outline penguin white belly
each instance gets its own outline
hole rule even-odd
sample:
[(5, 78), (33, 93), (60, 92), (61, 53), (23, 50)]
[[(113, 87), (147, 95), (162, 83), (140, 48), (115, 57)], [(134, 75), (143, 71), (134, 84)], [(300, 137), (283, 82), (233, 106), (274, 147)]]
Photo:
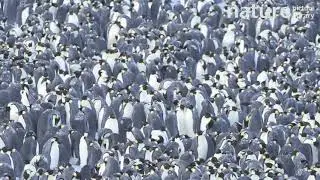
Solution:
[(24, 8), (21, 15), (22, 25), (24, 25), (25, 24), (27, 19), (29, 16), (30, 7), (25, 7), (27, 8)]
[(63, 3), (63, 5), (70, 5), (71, 4), (70, 0), (64, 0)]
[(6, 146), (1, 136), (0, 138), (0, 149), (2, 149), (3, 147), (7, 147)]
[(66, 125), (69, 127), (71, 127), (70, 118), (70, 112), (71, 108), (70, 107), (70, 103), (68, 102), (66, 103), (65, 103), (66, 117)]
[(73, 24), (76, 26), (79, 26), (79, 20), (76, 14), (72, 14), (74, 15), (69, 15), (68, 18), (68, 23)]
[(183, 143), (180, 139), (176, 139), (175, 142), (177, 142), (179, 146), (179, 152), (180, 150), (179, 154), (181, 155), (184, 154), (185, 150), (184, 144)]
[(105, 85), (106, 84), (105, 80), (106, 82), (106, 78), (101, 76), (99, 78), (98, 76), (97, 83), (100, 87), (100, 85)]
[[(204, 36), (206, 39), (208, 36), (208, 27), (206, 25), (202, 25), (200, 28), (200, 31)], [(217, 47), (219, 46), (214, 46)]]
[(202, 119), (201, 118), (200, 130), (204, 132), (205, 131), (207, 130), (207, 126), (210, 122), (211, 120), (210, 116), (209, 118), (206, 118), (204, 115)]
[(262, 71), (257, 77), (257, 81), (259, 81), (261, 83), (267, 81), (268, 81), (268, 76), (266, 72), (264, 71)]
[(76, 4), (81, 4), (81, 0), (73, 0), (73, 3)]
[(102, 104), (101, 100), (95, 100), (94, 103), (94, 107), (96, 114), (97, 117), (100, 117), (98, 116), (101, 109), (102, 108)]
[[(56, 15), (58, 8), (57, 8), (53, 6), (52, 6), (49, 8), (49, 12), (53, 15), (53, 19), (57, 18), (56, 17)], [(56, 33), (55, 31), (54, 33)], [(50, 29), (51, 29), (51, 28), (50, 27)]]
[(145, 146), (143, 143), (139, 143), (138, 146), (138, 150), (141, 151), (144, 146), (145, 148)]
[(167, 112), (165, 107), (163, 103), (161, 101), (160, 105), (163, 113), (163, 120), (165, 121), (166, 120), (166, 116)]
[[(36, 142), (36, 155), (40, 154), (39, 153), (39, 144), (40, 143)], [(70, 142), (70, 144), (71, 144), (71, 143)]]
[(310, 174), (307, 179), (308, 180), (316, 180), (316, 177), (315, 176)]
[(142, 92), (141, 90), (140, 97), (140, 102), (146, 103), (150, 103), (148, 102), (150, 101), (148, 97), (148, 93), (144, 90)]
[(191, 19), (190, 26), (192, 28), (194, 28), (196, 25), (201, 23), (201, 18), (199, 16), (195, 16)]
[(268, 87), (271, 88), (277, 89), (278, 85), (277, 85), (276, 81), (270, 80), (268, 84)]
[(132, 1), (133, 5), (133, 10), (136, 12), (138, 12), (140, 8), (138, 7), (140, 7), (139, 2), (140, 1)]
[(228, 117), (230, 124), (231, 125), (232, 125), (237, 122), (239, 122), (239, 113), (236, 111), (230, 111)]
[(205, 71), (200, 63), (197, 64), (196, 74), (196, 78), (199, 79), (203, 79), (204, 74), (205, 76)]
[(157, 82), (157, 75), (153, 74), (155, 75), (151, 74), (153, 75), (150, 75), (149, 79), (149, 83), (155, 90), (159, 90), (160, 85), (161, 84)]
[[(280, 104), (276, 104), (272, 107), (275, 109), (279, 111), (280, 112), (284, 112), (282, 106)], [(274, 99), (276, 100), (279, 98)]]
[(50, 169), (56, 169), (54, 168), (58, 167), (59, 162), (59, 158), (60, 152), (59, 146), (57, 142), (53, 142), (51, 146), (50, 155)]
[(169, 174), (168, 170), (163, 170), (161, 174), (161, 179), (166, 179), (167, 178)]
[(53, 40), (51, 44), (53, 45), (55, 51), (57, 51), (58, 44), (60, 43), (61, 36), (57, 35), (55, 35), (55, 40)]
[(256, 155), (252, 154), (253, 155), (247, 155), (246, 159), (251, 160), (258, 160)]
[(147, 70), (147, 68), (145, 64), (143, 63), (138, 63), (137, 65), (139, 72), (146, 72)]
[(166, 90), (171, 86), (172, 82), (173, 81), (165, 81), (163, 84), (163, 85), (162, 89)]
[(224, 73), (221, 77), (219, 83), (220, 81), (220, 84), (225, 86), (228, 87), (228, 78)]
[(245, 83), (244, 79), (239, 79), (237, 83), (237, 84), (239, 87), (240, 88), (245, 88), (246, 87), (246, 83)]
[(99, 111), (98, 118), (98, 130), (100, 130), (102, 126), (103, 116), (104, 118), (105, 109), (103, 108)]
[(130, 132), (126, 132), (126, 137), (129, 141), (134, 142), (136, 142), (136, 139), (132, 133), (133, 132), (128, 131)]
[(145, 160), (149, 160), (151, 163), (153, 160), (152, 155), (152, 151), (146, 150), (145, 153)]
[(28, 76), (26, 72), (23, 68), (19, 69), (21, 70), (21, 75), (20, 79), (24, 79), (28, 78)]
[(124, 110), (123, 117), (126, 118), (131, 118), (133, 111), (133, 107), (131, 103), (127, 103), (124, 108)]
[(206, 137), (204, 135), (200, 135), (199, 137), (198, 135), (198, 145), (197, 149), (198, 155), (198, 159), (205, 159), (203, 160), (207, 159), (208, 145), (208, 143)]
[(8, 153), (8, 155), (10, 159), (10, 165), (12, 168), (13, 170), (15, 168), (14, 165), (13, 159), (12, 158), (11, 153)]
[(101, 163), (99, 169), (99, 170), (98, 172), (100, 176), (102, 176), (105, 171), (106, 167), (105, 163)]
[(120, 30), (120, 27), (119, 29), (118, 25), (115, 24), (111, 25), (111, 26), (108, 32), (107, 47), (108, 49), (112, 49), (113, 45), (113, 44), (117, 42), (117, 38), (115, 37), (119, 34)]
[(115, 60), (110, 58), (109, 59), (108, 57), (107, 62), (110, 67), (112, 72), (113, 72), (113, 69), (115, 64)]
[(110, 95), (110, 93), (107, 94), (105, 99), (108, 106), (110, 106), (112, 102)]
[(109, 139), (105, 139), (107, 140), (104, 140), (104, 144), (106, 149), (109, 150), (110, 144)]
[(317, 163), (319, 161), (318, 156), (318, 148), (316, 147), (312, 144), (310, 144), (312, 149), (312, 159), (313, 157), (312, 162), (313, 165)]
[(119, 73), (117, 77), (117, 80), (121, 82), (122, 84), (123, 82), (123, 73)]
[(95, 65), (92, 69), (92, 72), (94, 76), (96, 81), (98, 80), (99, 76), (99, 70), (101, 70), (101, 68), (100, 64)]
[(235, 32), (233, 31), (227, 31), (224, 37), (223, 36), (222, 45), (224, 47), (230, 48), (229, 47), (234, 44), (235, 40)]
[(89, 100), (81, 100), (80, 105), (80, 106), (85, 107), (91, 109), (91, 105)]
[(266, 144), (268, 144), (268, 133), (266, 132), (262, 132), (260, 136), (260, 139)]
[(12, 112), (11, 110), (10, 115), (10, 120), (14, 121), (18, 121), (19, 120), (19, 116), (17, 112)]
[(112, 130), (113, 133), (119, 134), (119, 130), (118, 123), (117, 119), (113, 118), (109, 118), (106, 122), (104, 128), (108, 128), (108, 129)]
[(202, 109), (202, 102), (204, 101), (204, 97), (199, 93), (196, 93), (195, 96), (196, 104), (196, 108), (199, 116), (200, 116)]
[(184, 117), (185, 121), (184, 123), (186, 128), (187, 134), (190, 137), (195, 137), (195, 134), (193, 128), (193, 123), (194, 125), (193, 118), (193, 114), (191, 110), (189, 109), (188, 108), (185, 112)]
[(17, 122), (21, 123), (21, 125), (22, 125), (25, 130), (26, 128), (26, 124), (24, 119), (22, 115), (20, 115)]
[(216, 106), (216, 102), (214, 102), (210, 104), (212, 105), (212, 106), (215, 114), (219, 114), (219, 109), (217, 105)]
[(47, 93), (46, 88), (47, 88), (45, 83), (39, 83), (37, 89), (38, 90), (38, 94), (42, 96), (43, 97), (45, 97)]
[(255, 175), (251, 175), (250, 178), (252, 180), (259, 180), (260, 178), (258, 175), (254, 174)]
[(271, 93), (269, 97), (270, 97), (275, 100), (278, 100), (278, 98), (276, 94), (275, 93)]
[(177, 113), (177, 127), (180, 135), (185, 135), (187, 133), (186, 130), (186, 129), (184, 121), (184, 112), (182, 110), (178, 110)]
[(81, 168), (87, 164), (88, 156), (88, 146), (86, 140), (82, 137), (80, 140), (79, 146), (80, 160), (80, 166)]

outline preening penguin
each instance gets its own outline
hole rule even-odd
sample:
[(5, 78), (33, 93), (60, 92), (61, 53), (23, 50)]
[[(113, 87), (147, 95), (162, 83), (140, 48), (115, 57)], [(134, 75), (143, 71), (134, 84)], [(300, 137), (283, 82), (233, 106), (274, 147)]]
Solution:
[(36, 134), (32, 131), (28, 131), (30, 132), (27, 132), (23, 140), (23, 144), (20, 150), (22, 156), (24, 161), (26, 161), (30, 162), (33, 157), (39, 154), (39, 143), (37, 141)]
[(48, 130), (52, 128), (58, 128), (62, 125), (59, 111), (53, 110), (51, 109), (47, 109), (41, 114), (38, 120), (37, 129), (37, 137), (41, 139), (42, 139)]

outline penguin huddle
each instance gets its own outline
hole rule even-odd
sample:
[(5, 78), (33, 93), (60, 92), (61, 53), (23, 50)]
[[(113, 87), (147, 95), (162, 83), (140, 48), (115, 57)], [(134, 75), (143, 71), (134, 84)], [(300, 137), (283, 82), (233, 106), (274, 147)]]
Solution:
[[(63, 0), (1, 0), (0, 6), (0, 179), (80, 179), (117, 179), (126, 180), (141, 179), (152, 180), (197, 179), (201, 180), (222, 179), (298, 179), (313, 180), (320, 179), (320, 8), (320, 3), (312, 0), (270, 1), (228, 0)], [(301, 5), (314, 7), (313, 15), (303, 19), (285, 18), (279, 15), (271, 19), (256, 17), (245, 19), (238, 17), (227, 17), (224, 12), (229, 6), (246, 7), (254, 4), (266, 7), (287, 6), (291, 8)]]

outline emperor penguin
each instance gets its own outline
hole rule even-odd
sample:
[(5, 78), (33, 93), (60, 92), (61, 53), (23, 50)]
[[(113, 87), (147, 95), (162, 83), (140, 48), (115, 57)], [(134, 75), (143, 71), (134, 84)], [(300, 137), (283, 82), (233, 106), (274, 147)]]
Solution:
[(124, 99), (122, 104), (122, 108), (121, 110), (122, 112), (122, 116), (123, 118), (127, 118), (131, 119), (132, 118), (133, 108), (133, 103), (131, 98), (129, 98), (131, 97)]
[(43, 112), (42, 113), (39, 118), (37, 125), (37, 136), (39, 139), (43, 138), (46, 133), (50, 128), (54, 128), (56, 129), (60, 127), (61, 127), (62, 124), (61, 119), (60, 112), (52, 109), (48, 109)]
[(204, 60), (200, 60), (197, 62), (196, 69), (196, 77), (197, 79), (201, 79), (203, 78), (206, 73), (207, 75), (207, 64)]
[(200, 124), (200, 131), (203, 132), (207, 132), (207, 130), (209, 130), (213, 124), (213, 121), (211, 116), (213, 116), (209, 113), (205, 113), (202, 117), (200, 121), (201, 121)]
[(59, 165), (59, 161), (62, 161), (58, 158), (60, 158), (60, 154), (63, 153), (60, 148), (59, 146), (58, 139), (54, 137), (54, 138), (49, 139), (45, 144), (43, 148), (42, 152), (49, 161), (49, 169), (53, 170), (57, 168)]
[(194, 93), (196, 103), (195, 107), (197, 110), (199, 118), (200, 116), (200, 115), (202, 111), (203, 107), (202, 106), (203, 101), (205, 100), (205, 95), (204, 97), (203, 92), (197, 89), (195, 91), (195, 95)]
[(67, 16), (67, 23), (74, 24), (72, 25), (79, 26), (79, 19), (77, 13), (74, 12), (74, 10), (70, 10), (68, 15)]
[(239, 109), (235, 106), (231, 106), (233, 107), (229, 107), (232, 109), (229, 109), (227, 113), (227, 117), (229, 121), (231, 126), (236, 123), (242, 123), (244, 118), (244, 116), (240, 109)]
[(34, 156), (38, 155), (40, 151), (39, 150), (39, 143), (37, 141), (36, 134), (32, 131), (30, 131), (26, 133), (23, 141), (23, 144), (20, 150), (21, 153), (24, 161), (26, 161), (30, 162)]
[(80, 166), (81, 168), (87, 165), (88, 161), (89, 154), (88, 150), (89, 152), (89, 146), (88, 133), (84, 133), (84, 134), (81, 138), (79, 144), (79, 150), (80, 162)]
[(192, 148), (195, 154), (196, 159), (202, 161), (206, 161), (207, 159), (213, 155), (215, 147), (214, 148), (215, 144), (214, 143), (211, 139), (211, 137), (204, 134), (200, 131), (193, 140), (192, 144)]
[(6, 111), (10, 112), (9, 113), (9, 120), (13, 121), (17, 121), (19, 120), (19, 116), (23, 113), (23, 108), (19, 103), (13, 102), (9, 102), (11, 103), (8, 103), (6, 107)]
[(109, 117), (110, 118), (107, 118), (105, 122), (102, 122), (102, 128), (110, 129), (113, 133), (117, 134), (121, 133), (119, 131), (119, 122), (114, 113), (111, 113)]
[(44, 97), (47, 95), (48, 91), (48, 86), (51, 82), (48, 78), (48, 76), (46, 75), (42, 76), (41, 76), (38, 81), (37, 84), (37, 91), (39, 96)]
[(194, 130), (195, 122), (195, 116), (192, 110), (189, 108), (182, 104), (180, 104), (180, 106), (177, 111), (176, 113), (177, 117), (177, 121), (178, 133), (180, 135), (186, 135), (190, 137), (195, 137), (196, 135)]
[(113, 157), (103, 157), (103, 162), (101, 162), (97, 165), (99, 169), (99, 175), (103, 176), (104, 177), (113, 177), (113, 175), (120, 172), (120, 170), (119, 163), (117, 159)]
[(320, 155), (319, 146), (317, 141), (314, 137), (313, 139), (306, 139), (303, 143), (302, 141), (303, 145), (301, 148), (301, 151), (306, 157), (309, 165), (311, 166), (316, 164), (319, 160)]
[(108, 25), (107, 36), (107, 48), (110, 49), (111, 49), (116, 46), (116, 43), (119, 38), (119, 34), (122, 28), (123, 28), (120, 23), (119, 21), (114, 21), (116, 22), (112, 22)]
[(29, 86), (24, 84), (23, 84), (20, 92), (21, 96), (21, 101), (22, 105), (26, 106), (29, 111), (31, 107), (31, 103), (29, 99), (32, 99), (29, 96), (31, 95), (32, 96), (29, 91)]
[(159, 90), (161, 81), (161, 79), (158, 74), (154, 73), (151, 73), (148, 80), (149, 85), (156, 90)]
[(223, 38), (222, 42), (222, 46), (225, 47), (230, 48), (235, 42), (235, 36), (236, 36), (235, 34), (236, 26), (232, 24), (229, 24), (227, 28), (226, 26), (226, 32)]

